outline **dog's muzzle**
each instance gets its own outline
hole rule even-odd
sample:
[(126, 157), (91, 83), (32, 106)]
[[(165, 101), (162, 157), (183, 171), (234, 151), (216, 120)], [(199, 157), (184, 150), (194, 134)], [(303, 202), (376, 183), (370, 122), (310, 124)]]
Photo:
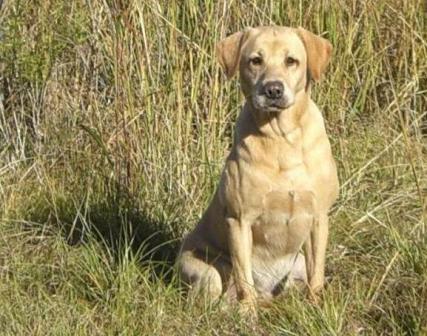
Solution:
[(280, 81), (267, 81), (260, 89), (258, 93), (254, 98), (254, 104), (257, 109), (263, 110), (267, 112), (278, 112), (287, 108), (294, 103), (292, 98), (291, 100), (288, 93), (287, 95), (284, 84)]

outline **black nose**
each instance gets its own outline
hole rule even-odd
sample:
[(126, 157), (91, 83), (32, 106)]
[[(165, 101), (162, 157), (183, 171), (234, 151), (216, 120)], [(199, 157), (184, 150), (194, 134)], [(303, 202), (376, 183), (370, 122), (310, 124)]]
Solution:
[(276, 99), (281, 98), (283, 94), (284, 88), (283, 84), (279, 81), (270, 81), (266, 83), (264, 87), (264, 92), (266, 96), (270, 99)]

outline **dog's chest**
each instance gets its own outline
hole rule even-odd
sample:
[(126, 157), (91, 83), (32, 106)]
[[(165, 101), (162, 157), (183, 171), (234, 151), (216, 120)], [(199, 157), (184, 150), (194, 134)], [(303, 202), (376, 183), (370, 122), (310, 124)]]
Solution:
[(303, 165), (304, 160), (303, 155), (301, 135), (301, 130), (300, 129), (292, 131), (288, 134), (284, 135), (280, 140), (272, 141), (272, 144), (266, 148), (268, 154), (268, 149), (274, 146), (277, 148), (270, 158), (271, 161), (276, 161), (279, 170), (285, 174), (293, 170), (297, 167)]
[(260, 214), (254, 222), (252, 226), (252, 230), (254, 253), (273, 255), (277, 257), (292, 253), (296, 253), (307, 238), (314, 220), (316, 216), (315, 211), (315, 198), (313, 192), (301, 190), (303, 191), (290, 191), (286, 192), (278, 191), (269, 192), (263, 198)]

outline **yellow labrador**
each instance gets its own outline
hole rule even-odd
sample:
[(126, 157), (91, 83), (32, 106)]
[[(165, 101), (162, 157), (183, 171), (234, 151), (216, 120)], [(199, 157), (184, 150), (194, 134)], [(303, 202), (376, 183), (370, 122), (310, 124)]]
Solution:
[[(252, 309), (257, 297), (271, 297), (279, 293), (283, 282), (297, 279), (307, 282), (311, 293), (317, 292), (324, 284), (325, 253), (328, 233), (328, 211), (338, 195), (338, 181), (336, 167), (326, 133), (322, 114), (310, 97), (310, 80), (319, 80), (329, 61), (332, 47), (328, 41), (302, 28), (269, 26), (248, 29), (227, 37), (218, 44), (217, 51), (220, 63), (229, 79), (239, 70), (242, 90), (246, 98), (245, 104), (238, 118), (233, 147), (226, 161), (219, 185), (211, 203), (195, 229), (185, 237), (178, 260), (179, 271), (183, 281), (189, 285), (193, 294), (204, 292), (214, 298), (224, 294), (235, 296), (247, 307)], [(304, 256), (299, 252), (303, 246)]]

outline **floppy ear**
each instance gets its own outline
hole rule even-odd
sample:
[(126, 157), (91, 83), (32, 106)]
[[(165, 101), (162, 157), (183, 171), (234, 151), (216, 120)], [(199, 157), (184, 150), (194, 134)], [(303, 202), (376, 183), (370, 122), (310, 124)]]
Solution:
[(227, 37), (218, 43), (216, 47), (216, 51), (219, 62), (225, 73), (228, 79), (232, 78), (236, 72), (239, 65), (241, 48), (246, 38), (248, 29), (243, 32), (238, 32), (231, 35)]
[(314, 80), (318, 81), (325, 70), (329, 62), (332, 52), (332, 47), (331, 43), (327, 40), (308, 31), (301, 27), (298, 27), (297, 31), (305, 46), (307, 54), (307, 66), (311, 76)]

